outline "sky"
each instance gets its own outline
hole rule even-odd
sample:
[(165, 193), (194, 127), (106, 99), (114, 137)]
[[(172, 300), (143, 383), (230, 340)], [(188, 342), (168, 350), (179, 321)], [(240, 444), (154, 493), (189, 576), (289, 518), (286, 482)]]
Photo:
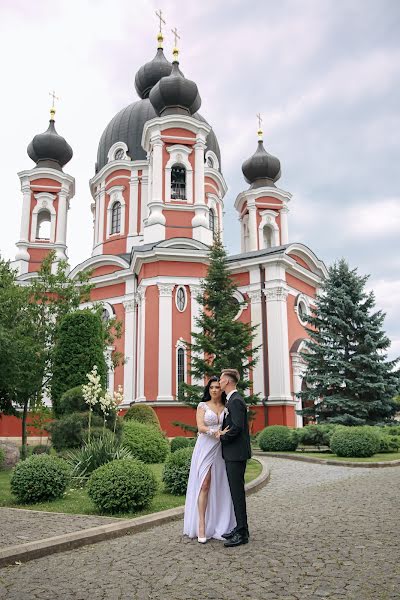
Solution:
[(221, 149), (223, 173), (229, 188), (225, 200), (225, 243), (230, 254), (240, 252), (240, 230), (234, 207), (235, 196), (248, 187), (241, 172), (241, 163), (255, 151), (257, 143), (257, 112), (263, 115), (264, 146), (281, 161), (282, 176), (277, 185), (292, 194), (289, 217), (289, 240), (307, 244), (327, 266), (343, 257), (362, 275), (370, 275), (367, 288), (375, 291), (377, 308), (386, 312), (385, 328), (392, 342), (388, 357), (400, 356), (400, 66), (400, 2), (396, 0), (211, 0), (186, 0), (185, 4), (164, 0), (0, 0), (0, 48), (3, 91), (0, 97), (0, 168), (2, 184), (0, 231), (0, 255), (13, 260), (20, 229), (22, 198), (17, 173), (34, 165), (25, 152), (34, 135), (47, 129), (51, 99), (48, 92), (55, 89), (57, 97), (56, 129), (73, 147), (74, 157), (64, 170), (76, 178), (76, 190), (68, 216), (68, 253), (72, 267), (91, 255), (92, 223), (89, 179), (93, 176), (99, 139), (106, 125), (119, 110), (137, 99), (133, 81), (137, 69), (155, 55), (158, 22), (154, 10), (161, 8), (167, 22), (165, 29), (165, 54), (171, 61), (173, 42), (171, 29), (177, 27), (180, 37), (180, 63), (185, 76), (197, 82), (202, 100), (201, 113), (215, 130)]

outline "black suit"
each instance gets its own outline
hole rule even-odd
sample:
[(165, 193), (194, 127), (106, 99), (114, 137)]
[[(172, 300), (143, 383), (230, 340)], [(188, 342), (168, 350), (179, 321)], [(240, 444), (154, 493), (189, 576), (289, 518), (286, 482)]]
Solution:
[(222, 454), (226, 464), (227, 475), (237, 523), (236, 530), (241, 535), (248, 536), (248, 530), (246, 506), (244, 483), (244, 478), (247, 460), (251, 457), (251, 449), (248, 425), (247, 407), (243, 399), (236, 390), (230, 397), (226, 405), (228, 413), (224, 417), (222, 429), (229, 427), (229, 431), (221, 437), (222, 450)]

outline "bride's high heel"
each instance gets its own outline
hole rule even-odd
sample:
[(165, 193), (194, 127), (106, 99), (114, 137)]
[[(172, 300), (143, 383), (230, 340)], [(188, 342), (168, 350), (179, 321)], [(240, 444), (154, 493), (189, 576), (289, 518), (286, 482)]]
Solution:
[(203, 544), (207, 542), (207, 538), (205, 537), (198, 537), (197, 540), (198, 538), (198, 542)]

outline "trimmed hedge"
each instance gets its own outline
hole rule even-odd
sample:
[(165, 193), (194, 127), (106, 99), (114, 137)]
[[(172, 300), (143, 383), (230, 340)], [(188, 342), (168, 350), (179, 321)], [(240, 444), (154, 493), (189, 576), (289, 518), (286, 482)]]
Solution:
[(383, 436), (381, 433), (379, 441), (380, 442), (379, 453), (385, 453), (398, 452), (400, 447), (400, 437), (396, 435), (397, 436), (392, 436), (384, 434)]
[(88, 410), (88, 406), (83, 398), (82, 387), (81, 385), (71, 388), (62, 394), (58, 404), (58, 408), (57, 412), (59, 417), (69, 414), (77, 412), (85, 412)]
[(138, 403), (132, 405), (127, 411), (124, 416), (124, 420), (134, 420), (141, 423), (149, 425), (153, 425), (161, 429), (159, 420), (155, 411), (153, 408), (143, 403)]
[(146, 425), (133, 420), (128, 420), (123, 423), (122, 440), (122, 445), (129, 449), (132, 453), (134, 457), (146, 463), (160, 463), (164, 462), (170, 450), (169, 443), (160, 430), (152, 425)]
[(331, 437), (337, 425), (330, 424), (322, 425), (313, 425), (307, 425), (302, 428), (297, 429), (296, 432), (298, 440), (299, 445), (312, 446), (329, 446), (330, 437)]
[(166, 491), (174, 495), (182, 495), (186, 494), (193, 450), (191, 447), (187, 447), (176, 450), (169, 456), (164, 467), (163, 475), (162, 479), (164, 483)]
[(297, 432), (285, 426), (274, 425), (267, 427), (260, 432), (257, 439), (260, 449), (264, 451), (295, 451), (298, 444)]
[(99, 510), (109, 513), (128, 512), (133, 512), (145, 507), (151, 502), (157, 491), (158, 486), (156, 477), (148, 466), (134, 459), (124, 459), (110, 462), (100, 467), (91, 475), (86, 489), (89, 496)]
[(195, 446), (196, 438), (187, 438), (182, 436), (178, 436), (171, 440), (171, 453), (173, 453), (179, 449), (184, 448), (191, 447)]
[(371, 427), (366, 426), (360, 427), (346, 427), (337, 427), (330, 440), (330, 448), (332, 452), (338, 456), (345, 457), (371, 457), (380, 450), (380, 441), (381, 437), (378, 431)]
[(46, 455), (34, 455), (24, 461), (19, 462), (16, 466), (12, 474), (10, 484), (11, 490), (20, 503), (33, 503), (52, 500), (62, 497), (70, 480), (71, 472), (70, 468), (64, 460), (59, 458)]

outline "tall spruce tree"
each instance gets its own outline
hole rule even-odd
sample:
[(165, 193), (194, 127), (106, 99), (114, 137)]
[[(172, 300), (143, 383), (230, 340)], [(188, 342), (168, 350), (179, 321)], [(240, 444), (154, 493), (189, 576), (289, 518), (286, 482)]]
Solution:
[(256, 327), (235, 319), (240, 307), (233, 294), (237, 289), (229, 273), (226, 261), (226, 253), (221, 241), (217, 238), (211, 248), (210, 255), (210, 261), (207, 275), (202, 284), (197, 300), (203, 308), (195, 323), (199, 331), (192, 332), (193, 344), (187, 344), (189, 350), (192, 380), (199, 383), (194, 385), (182, 384), (179, 391), (179, 398), (191, 406), (196, 407), (202, 397), (204, 377), (208, 378), (213, 375), (219, 375), (224, 368), (235, 368), (240, 372), (241, 380), (238, 386), (248, 404), (256, 404), (257, 396), (253, 394), (249, 373), (256, 363), (258, 348), (252, 348), (252, 342), (255, 336)]
[(378, 424), (390, 421), (396, 411), (396, 404), (393, 399), (399, 388), (399, 372), (395, 370), (398, 359), (388, 362), (386, 351), (391, 344), (382, 327), (385, 315), (380, 311), (374, 311), (375, 301), (373, 292), (367, 293), (364, 288), (369, 276), (359, 276), (356, 269), (351, 270), (344, 259), (329, 268), (329, 275), (322, 287), (322, 294), (317, 298), (315, 313), (309, 317), (307, 330), (310, 336), (303, 355), (306, 365), (305, 381), (306, 385), (300, 395), (304, 403), (312, 401), (312, 405), (302, 409), (301, 414), (315, 418), (319, 423), (326, 422), (348, 425)]

